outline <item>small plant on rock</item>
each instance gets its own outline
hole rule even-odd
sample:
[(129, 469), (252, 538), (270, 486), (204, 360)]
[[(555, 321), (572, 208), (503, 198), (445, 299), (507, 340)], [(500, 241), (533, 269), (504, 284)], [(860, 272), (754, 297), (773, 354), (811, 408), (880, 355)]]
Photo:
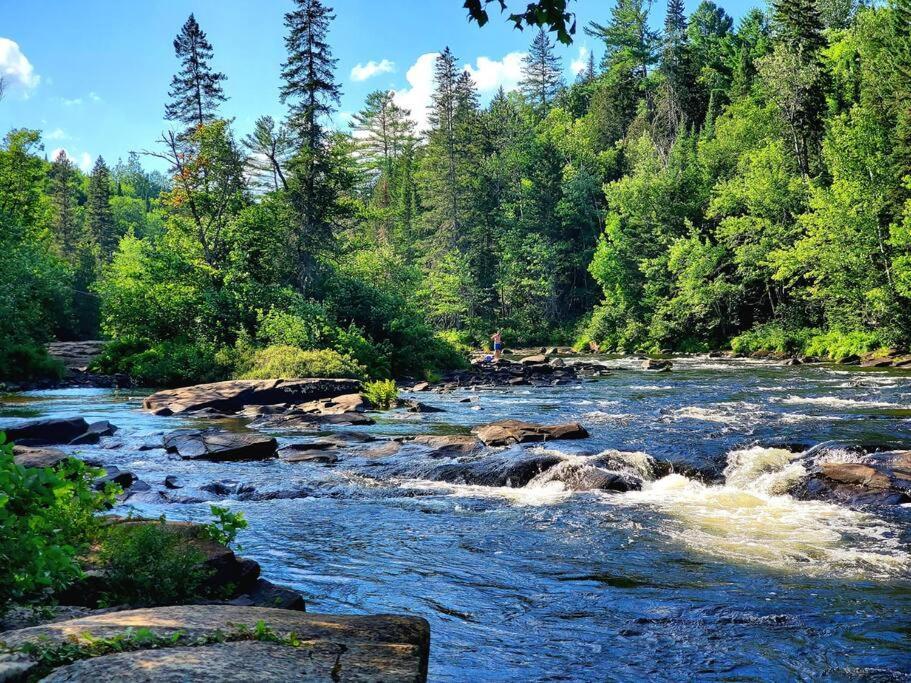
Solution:
[(229, 547), (235, 540), (239, 531), (248, 527), (248, 523), (244, 517), (243, 512), (233, 512), (227, 508), (214, 505), (209, 507), (214, 518), (205, 528), (205, 532), (208, 537), (215, 542)]
[(398, 389), (395, 380), (380, 380), (366, 383), (362, 392), (363, 396), (370, 402), (373, 407), (383, 410), (387, 410), (394, 406), (397, 400), (398, 394)]

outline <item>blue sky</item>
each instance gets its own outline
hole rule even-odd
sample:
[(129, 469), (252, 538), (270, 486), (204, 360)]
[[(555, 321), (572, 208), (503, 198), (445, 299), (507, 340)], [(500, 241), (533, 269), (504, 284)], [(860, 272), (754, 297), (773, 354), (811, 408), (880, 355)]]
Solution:
[[(0, 134), (13, 127), (41, 128), (49, 155), (61, 147), (85, 169), (101, 154), (112, 164), (131, 150), (153, 149), (156, 139), (167, 126), (162, 114), (170, 79), (177, 66), (171, 42), (190, 12), (194, 12), (215, 50), (214, 66), (228, 76), (223, 114), (234, 118), (238, 136), (245, 134), (259, 115), (283, 116), (283, 107), (278, 103), (279, 66), (284, 58), (282, 15), (291, 7), (291, 0), (83, 0), (77, 3), (48, 0), (0, 0), (0, 70), (11, 84), (0, 106)], [(338, 63), (337, 76), (345, 93), (336, 122), (343, 126), (347, 116), (360, 108), (368, 91), (384, 88), (396, 89), (399, 101), (410, 108), (419, 121), (432, 84), (430, 78), (433, 54), (446, 45), (472, 70), (485, 101), (498, 86), (515, 87), (522, 55), (533, 35), (515, 30), (491, 5), (491, 22), (482, 29), (466, 20), (461, 0), (329, 0), (337, 15), (330, 37)], [(599, 47), (580, 30), (590, 20), (607, 21), (612, 0), (579, 0), (574, 4), (580, 26), (573, 46), (558, 48), (569, 81), (574, 63), (583, 61), (587, 48), (600, 57)], [(720, 2), (736, 20), (753, 4), (746, 0)], [(657, 7), (652, 17), (656, 26), (662, 20), (663, 7)], [(687, 0), (687, 10), (692, 12), (699, 0)], [(517, 7), (525, 0), (510, 0)]]

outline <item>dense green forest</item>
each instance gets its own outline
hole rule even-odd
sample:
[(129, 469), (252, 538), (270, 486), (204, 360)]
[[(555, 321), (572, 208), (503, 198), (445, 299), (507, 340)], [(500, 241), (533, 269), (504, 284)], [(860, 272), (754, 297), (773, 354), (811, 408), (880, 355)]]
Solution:
[(483, 107), (470, 75), (447, 47), (437, 56), (430, 128), (419, 130), (391, 92), (372, 92), (347, 133), (329, 127), (340, 95), (330, 43), (333, 10), (318, 0), (299, 0), (285, 17), (287, 57), (281, 68), (285, 120), (262, 117), (243, 135), (233, 129), (229, 105), (230, 77), (217, 71), (215, 50), (192, 15), (174, 41), (177, 67), (164, 108), (172, 129), (144, 150), (167, 163), (169, 174), (148, 173), (135, 153), (110, 168), (100, 157), (87, 177), (64, 154), (47, 161), (38, 130), (12, 130), (0, 148), (0, 374), (21, 380), (56, 371), (40, 349), (46, 340), (103, 337), (112, 340), (98, 369), (129, 373), (140, 382), (163, 384), (237, 376), (314, 375), (373, 376), (427, 375), (459, 364), (465, 347), (481, 345), (499, 328), (510, 345), (569, 342), (620, 351), (762, 349), (835, 356), (911, 342), (911, 0), (867, 8), (845, 0), (775, 0), (769, 13), (754, 8), (736, 24), (720, 5), (704, 0), (688, 18), (681, 0), (669, 0), (663, 31), (653, 31), (644, 0), (618, 0), (602, 21), (583, 27), (603, 54), (569, 83), (546, 30), (534, 29), (520, 90), (498, 93)]

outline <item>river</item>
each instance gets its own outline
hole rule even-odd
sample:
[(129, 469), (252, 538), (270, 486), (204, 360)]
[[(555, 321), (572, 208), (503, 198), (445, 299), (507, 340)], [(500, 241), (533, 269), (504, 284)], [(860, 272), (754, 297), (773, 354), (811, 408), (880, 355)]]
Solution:
[[(521, 488), (469, 485), (425, 479), (429, 459), (406, 448), (388, 457), (343, 456), (336, 464), (269, 462), (215, 463), (176, 460), (159, 450), (140, 450), (178, 426), (209, 424), (197, 419), (154, 417), (140, 410), (141, 391), (86, 389), (40, 391), (0, 397), (0, 427), (28, 417), (81, 415), (113, 422), (121, 431), (99, 445), (74, 448), (77, 454), (133, 471), (155, 490), (117, 510), (178, 519), (205, 519), (212, 501), (244, 512), (251, 526), (238, 539), (244, 555), (260, 561), (266, 578), (302, 591), (312, 612), (411, 613), (427, 617), (432, 627), (430, 678), (438, 681), (561, 680), (911, 680), (911, 510), (907, 505), (854, 509), (824, 502), (799, 500), (786, 493), (808, 473), (800, 452), (829, 441), (826, 457), (838, 459), (841, 446), (888, 444), (911, 449), (911, 373), (823, 365), (791, 367), (766, 362), (678, 358), (671, 373), (642, 372), (631, 359), (602, 359), (614, 371), (606, 378), (565, 386), (412, 395), (446, 412), (427, 414), (393, 412), (376, 415), (377, 425), (343, 429), (381, 435), (465, 433), (470, 426), (508, 417), (552, 424), (577, 419), (591, 431), (591, 439), (549, 443), (545, 450), (565, 455), (565, 468), (585, 468), (587, 458), (610, 449), (618, 466), (645, 477), (643, 490), (624, 493), (571, 491), (559, 477), (540, 475)], [(184, 502), (154, 502), (166, 474), (178, 477)], [(239, 482), (238, 494), (214, 495), (199, 486), (222, 480)], [(652, 460), (674, 462), (679, 473), (651, 478)], [(494, 453), (500, 459), (541, 452), (542, 446), (525, 446)], [(280, 443), (306, 440), (300, 435), (278, 433)], [(294, 498), (268, 499), (270, 492), (291, 492)]]

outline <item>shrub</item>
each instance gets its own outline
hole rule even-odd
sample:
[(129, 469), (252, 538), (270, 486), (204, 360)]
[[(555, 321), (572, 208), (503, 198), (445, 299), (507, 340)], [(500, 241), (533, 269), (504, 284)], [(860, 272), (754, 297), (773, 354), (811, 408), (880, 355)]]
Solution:
[(755, 327), (751, 330), (740, 335), (731, 340), (731, 348), (735, 353), (748, 354), (760, 351), (767, 351), (779, 353), (801, 354), (806, 353), (805, 349), (808, 340), (817, 330), (805, 328), (790, 329), (772, 323)]
[(107, 591), (102, 598), (105, 605), (128, 604), (132, 606), (149, 606), (179, 604), (199, 598), (203, 591), (203, 585), (209, 574), (203, 564), (205, 558), (202, 552), (188, 541), (187, 535), (167, 527), (162, 516), (159, 523), (129, 523), (112, 525), (106, 532), (99, 554), (99, 559), (106, 578)]
[(11, 444), (4, 444), (0, 433), (0, 613), (13, 601), (31, 597), (42, 591), (62, 589), (82, 575), (76, 557), (85, 550), (97, 531), (99, 521), (95, 513), (110, 505), (116, 492), (114, 486), (102, 493), (94, 491), (91, 484), (102, 471), (86, 467), (81, 461), (70, 458), (55, 469), (24, 468), (14, 462)]
[(814, 335), (807, 340), (804, 349), (806, 355), (828, 358), (835, 361), (839, 361), (851, 356), (859, 356), (883, 347), (884, 343), (880, 335), (875, 332), (860, 331), (844, 332), (835, 330)]
[(391, 408), (397, 402), (398, 390), (395, 380), (380, 380), (366, 383), (362, 392), (365, 398), (376, 408), (385, 410)]
[(245, 379), (264, 379), (317, 377), (362, 378), (366, 376), (366, 369), (351, 358), (330, 349), (312, 350), (303, 350), (294, 346), (277, 345), (258, 350), (254, 353), (251, 368), (241, 376)]
[(141, 341), (127, 339), (109, 343), (102, 354), (95, 362), (92, 367), (98, 371), (110, 374), (121, 373), (129, 375), (137, 384), (153, 387), (170, 387), (196, 383), (216, 381), (228, 378), (233, 369), (217, 347), (207, 344), (195, 344), (187, 342), (168, 341), (151, 344)]
[(27, 381), (39, 379), (60, 379), (64, 374), (65, 368), (60, 361), (49, 356), (46, 350), (40, 345), (28, 343), (14, 343), (6, 345), (0, 344), (0, 377), (14, 381)]
[(235, 513), (226, 508), (214, 505), (209, 506), (212, 514), (215, 519), (205, 527), (205, 532), (208, 537), (215, 542), (226, 546), (230, 546), (234, 542), (239, 531), (248, 527), (248, 523), (244, 517), (242, 512)]

